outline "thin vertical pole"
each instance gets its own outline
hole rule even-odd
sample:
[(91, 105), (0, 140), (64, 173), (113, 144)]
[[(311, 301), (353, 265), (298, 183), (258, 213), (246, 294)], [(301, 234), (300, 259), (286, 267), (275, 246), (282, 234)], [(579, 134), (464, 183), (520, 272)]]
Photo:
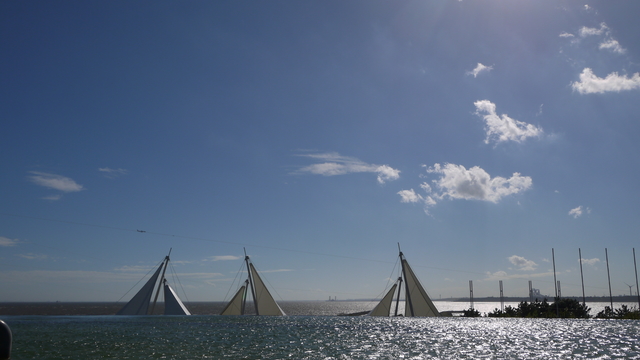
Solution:
[(558, 290), (556, 276), (555, 257), (554, 253), (554, 249), (552, 247), (552, 255), (553, 267), (554, 275), (555, 295), (555, 301), (554, 301), (556, 305), (556, 313), (557, 317), (559, 317)]
[(503, 282), (501, 279), (499, 282), (500, 295), (501, 307), (501, 311), (504, 311), (504, 303), (503, 286)]
[(247, 268), (249, 284), (251, 289), (252, 296), (254, 301), (254, 304), (256, 315), (259, 315), (258, 302), (255, 292), (252, 276), (250, 266), (250, 261), (249, 256), (246, 255), (246, 249), (243, 248), (245, 255), (245, 260)]
[(636, 290), (638, 298), (639, 310), (640, 308), (640, 291), (638, 287), (638, 276), (636, 263), (635, 248), (633, 248), (634, 267), (635, 272), (636, 284)]
[(398, 281), (397, 295), (396, 302), (395, 312), (395, 316), (398, 316), (398, 309), (400, 300), (400, 296), (402, 285), (402, 276), (400, 276), (397, 281)]
[(605, 252), (607, 268), (608, 281), (610, 297), (611, 310), (613, 310), (613, 303), (611, 287), (610, 276), (609, 266), (608, 257), (608, 253), (607, 248), (605, 248)]
[(586, 300), (584, 286), (583, 270), (581, 253), (581, 249), (579, 247), (579, 255), (580, 263), (581, 277), (582, 289), (583, 301), (582, 305), (585, 306)]
[(241, 305), (241, 315), (244, 315), (245, 313), (246, 302), (247, 296), (247, 288), (249, 285), (249, 279), (245, 280), (244, 287), (243, 297)]
[(164, 262), (164, 266), (162, 274), (159, 281), (154, 300), (150, 314), (152, 315), (154, 311), (155, 307), (163, 281), (166, 270), (170, 258), (170, 254), (172, 249), (171, 247), (169, 253), (165, 258), (163, 262)]
[(558, 294), (558, 298), (559, 300), (562, 296), (561, 291), (561, 283), (558, 279), (557, 284)]
[(470, 308), (473, 309), (474, 307), (473, 287), (473, 283), (472, 280), (469, 280), (470, 298)]
[[(407, 279), (405, 266), (406, 260), (405, 260), (402, 252), (400, 251), (399, 255), (401, 262), (402, 269), (402, 273), (405, 279), (405, 315), (408, 313), (413, 317), (414, 315), (415, 317), (414, 312), (412, 300)], [(407, 312), (407, 306), (409, 311), (410, 312)]]
[(552, 258), (553, 266), (554, 278), (555, 294), (555, 298), (559, 297), (558, 296), (558, 290), (557, 285), (556, 274), (555, 259), (554, 250), (552, 247)]

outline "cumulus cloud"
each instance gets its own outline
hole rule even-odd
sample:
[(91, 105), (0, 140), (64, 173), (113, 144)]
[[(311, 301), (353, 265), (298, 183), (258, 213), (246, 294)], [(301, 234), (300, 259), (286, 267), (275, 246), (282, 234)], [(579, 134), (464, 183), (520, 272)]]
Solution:
[(73, 180), (67, 177), (59, 175), (35, 171), (30, 171), (31, 175), (27, 178), (34, 183), (41, 186), (57, 190), (64, 192), (75, 192), (84, 190), (84, 187)]
[(107, 167), (103, 168), (99, 168), (98, 171), (103, 173), (106, 177), (110, 178), (114, 178), (118, 177), (122, 175), (125, 175), (129, 172), (125, 169), (120, 168), (116, 169), (112, 169)]
[(419, 194), (418, 194), (412, 189), (408, 190), (402, 190), (397, 193), (401, 196), (401, 202), (406, 203), (416, 203), (420, 201), (423, 201), (423, 197)]
[(508, 179), (498, 176), (493, 178), (484, 170), (477, 166), (467, 169), (461, 165), (449, 164), (441, 165), (437, 163), (432, 167), (427, 168), (427, 173), (440, 175), (438, 179), (432, 180), (434, 188), (425, 182), (420, 187), (428, 194), (424, 196), (416, 193), (414, 189), (398, 191), (402, 203), (415, 203), (422, 202), (427, 207), (435, 206), (439, 200), (450, 199), (479, 200), (495, 203), (499, 202), (503, 197), (519, 193), (528, 189), (532, 186), (532, 178), (515, 173)]
[(492, 70), (494, 68), (491, 66), (486, 66), (480, 63), (478, 63), (476, 67), (472, 70), (467, 72), (468, 75), (473, 75), (475, 79), (476, 76), (477, 78), (477, 75), (483, 72), (488, 72)]
[(626, 90), (632, 90), (640, 88), (640, 73), (636, 73), (630, 78), (625, 75), (621, 76), (616, 72), (611, 73), (605, 78), (600, 78), (596, 76), (590, 68), (585, 68), (580, 75), (580, 81), (572, 83), (572, 88), (582, 94), (613, 92), (618, 92)]
[(377, 179), (378, 183), (383, 184), (388, 181), (396, 180), (399, 178), (400, 170), (395, 169), (387, 165), (381, 165), (369, 164), (355, 158), (341, 155), (335, 152), (333, 153), (309, 154), (301, 154), (297, 156), (308, 157), (322, 162), (303, 167), (293, 173), (301, 174), (306, 173), (327, 176), (343, 175), (351, 173), (372, 173), (377, 174)]
[(437, 163), (434, 166), (427, 169), (428, 173), (440, 174), (442, 176), (433, 182), (437, 187), (439, 192), (437, 196), (440, 199), (447, 197), (453, 199), (480, 200), (496, 203), (505, 196), (516, 194), (530, 188), (532, 184), (532, 179), (526, 176), (522, 176), (518, 173), (514, 173), (511, 178), (507, 179), (499, 176), (493, 178), (484, 170), (477, 166), (467, 169), (463, 166), (448, 163), (443, 166)]
[(583, 209), (583, 207), (581, 206), (579, 206), (575, 208), (570, 210), (568, 214), (569, 215), (575, 217), (573, 218), (577, 218), (583, 215), (583, 212), (591, 213), (591, 209), (587, 207)]
[(579, 35), (584, 38), (584, 37), (593, 36), (598, 36), (603, 34), (607, 32), (609, 28), (608, 28), (604, 22), (600, 24), (600, 28), (590, 28), (585, 26), (583, 27), (579, 30)]
[(9, 247), (17, 245), (19, 242), (19, 240), (15, 239), (11, 239), (4, 237), (0, 236), (0, 247)]
[(518, 270), (525, 271), (533, 271), (536, 269), (537, 265), (534, 261), (530, 260), (528, 260), (525, 258), (520, 256), (514, 255), (508, 258), (508, 259), (513, 265), (517, 267)]
[(559, 37), (567, 38), (571, 38), (576, 37), (573, 34), (565, 32), (561, 32), (563, 33), (559, 34)]
[(601, 261), (597, 258), (592, 258), (594, 259), (582, 259), (582, 263), (588, 265), (594, 266)]
[(625, 53), (626, 51), (619, 43), (617, 40), (611, 39), (609, 39), (599, 45), (600, 50), (601, 49), (607, 49), (612, 51), (613, 52), (621, 54)]
[(496, 143), (510, 141), (521, 142), (530, 137), (540, 137), (543, 133), (542, 128), (520, 121), (511, 118), (504, 114), (500, 116), (496, 113), (496, 105), (488, 100), (475, 101), (476, 114), (484, 119), (485, 123), (486, 136), (485, 143), (492, 141)]

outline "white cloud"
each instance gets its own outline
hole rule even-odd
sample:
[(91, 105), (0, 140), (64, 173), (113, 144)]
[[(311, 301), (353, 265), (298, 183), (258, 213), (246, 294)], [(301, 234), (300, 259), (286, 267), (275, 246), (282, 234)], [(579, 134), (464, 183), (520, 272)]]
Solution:
[(626, 52), (626, 49), (625, 49), (621, 46), (617, 40), (611, 39), (609, 39), (599, 45), (600, 50), (601, 49), (607, 49), (612, 51), (616, 53), (622, 54)]
[(467, 169), (463, 165), (445, 164), (444, 167), (437, 163), (432, 167), (427, 169), (427, 173), (433, 173), (442, 174), (441, 178), (433, 181), (441, 191), (438, 197), (441, 198), (447, 197), (455, 199), (480, 200), (488, 201), (496, 203), (503, 197), (509, 195), (518, 193), (531, 187), (532, 183), (532, 179), (526, 176), (522, 176), (518, 173), (514, 173), (511, 178), (507, 179), (500, 177), (491, 178), (489, 174), (484, 170), (477, 166)]
[(579, 31), (579, 35), (582, 37), (595, 36), (602, 35), (602, 34), (607, 32), (608, 28), (604, 22), (600, 24), (600, 29), (596, 28), (582, 27)]
[(630, 78), (626, 76), (621, 76), (616, 72), (611, 73), (605, 78), (600, 78), (596, 76), (590, 68), (585, 68), (580, 75), (580, 81), (572, 84), (573, 89), (578, 91), (581, 94), (612, 92), (619, 92), (625, 90), (631, 90), (640, 88), (640, 73), (636, 73)]
[(487, 136), (485, 140), (487, 144), (492, 140), (496, 143), (508, 141), (522, 142), (530, 137), (540, 137), (543, 133), (542, 128), (520, 121), (512, 119), (505, 114), (498, 116), (496, 112), (496, 105), (488, 100), (475, 101), (476, 114), (484, 119), (486, 124), (485, 128)]
[(222, 256), (212, 256), (206, 259), (205, 261), (222, 261), (237, 260), (242, 259), (238, 256), (228, 255), (224, 255)]
[[(441, 175), (439, 179), (432, 180), (437, 189), (432, 192), (431, 187), (427, 184), (423, 184), (422, 188), (429, 193), (434, 195), (422, 198), (426, 205), (432, 206), (436, 204), (436, 199), (441, 200), (445, 198), (455, 199), (478, 200), (487, 201), (496, 203), (506, 196), (519, 193), (530, 188), (532, 184), (532, 179), (526, 176), (522, 176), (518, 173), (514, 173), (511, 178), (496, 177), (492, 178), (486, 171), (477, 166), (467, 169), (461, 165), (449, 164), (441, 165), (437, 163), (432, 167), (427, 168), (427, 172)], [(411, 199), (410, 193), (404, 193), (400, 194), (403, 199)]]
[(118, 177), (122, 175), (125, 175), (129, 172), (125, 169), (120, 168), (118, 169), (112, 169), (110, 168), (107, 167), (103, 168), (99, 168), (98, 171), (103, 172), (106, 177), (110, 178), (114, 178)]
[(467, 72), (468, 75), (473, 75), (475, 79), (476, 76), (477, 78), (477, 75), (483, 72), (488, 72), (492, 70), (494, 68), (491, 66), (486, 66), (480, 63), (478, 63), (476, 67), (472, 70)]
[(591, 211), (591, 209), (587, 207), (583, 209), (583, 207), (581, 206), (579, 206), (575, 208), (570, 210), (568, 213), (568, 215), (572, 216), (575, 218), (577, 218), (583, 215), (584, 210), (585, 211), (588, 213), (592, 212)]
[(508, 259), (513, 265), (517, 266), (517, 269), (523, 271), (533, 271), (536, 269), (537, 265), (534, 261), (530, 260), (528, 260), (525, 258), (520, 256), (514, 255), (508, 258)]
[(592, 258), (594, 259), (582, 259), (582, 263), (588, 265), (594, 266), (601, 261), (597, 258)]
[(38, 185), (50, 188), (64, 192), (75, 192), (84, 190), (84, 187), (73, 180), (67, 177), (59, 175), (40, 172), (34, 171), (29, 171), (32, 175), (28, 177), (30, 181)]
[(582, 210), (582, 206), (579, 206), (575, 208), (570, 210), (568, 214), (571, 216), (574, 216), (572, 217), (577, 218), (581, 216), (583, 212)]
[(15, 239), (11, 239), (4, 237), (0, 236), (0, 246), (3, 247), (9, 247), (17, 245), (19, 242), (19, 240)]
[(402, 190), (397, 193), (401, 196), (401, 202), (406, 203), (415, 203), (421, 201), (423, 201), (423, 197), (419, 194), (415, 194), (417, 193), (412, 189), (408, 190)]
[(559, 37), (567, 38), (571, 38), (576, 37), (573, 34), (565, 32), (561, 32), (563, 33), (559, 34)]
[(542, 278), (551, 276), (554, 274), (551, 272), (542, 273), (512, 274), (508, 274), (504, 271), (498, 271), (493, 273), (489, 272), (486, 273), (486, 278), (482, 280), (489, 281), (501, 280), (516, 279), (523, 279)]
[(383, 184), (387, 181), (392, 180), (397, 180), (399, 177), (400, 170), (394, 169), (387, 165), (381, 165), (376, 169), (376, 173), (378, 173), (377, 181), (381, 184)]
[(301, 154), (297, 156), (309, 157), (323, 162), (303, 167), (293, 173), (308, 173), (326, 176), (344, 175), (351, 173), (360, 173), (364, 172), (377, 174), (377, 180), (381, 185), (388, 181), (396, 180), (399, 178), (400, 170), (394, 169), (387, 165), (381, 165), (369, 164), (352, 157), (342, 156), (337, 153), (322, 153), (320, 154)]

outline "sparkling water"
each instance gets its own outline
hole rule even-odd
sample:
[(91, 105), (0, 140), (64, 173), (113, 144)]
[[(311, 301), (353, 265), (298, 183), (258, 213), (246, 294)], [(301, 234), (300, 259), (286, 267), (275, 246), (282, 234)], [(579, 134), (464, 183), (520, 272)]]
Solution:
[(255, 316), (203, 316), (3, 316), (4, 320), (11, 326), (14, 338), (12, 359), (308, 359), (594, 359), (640, 359), (639, 331), (640, 322), (631, 320), (524, 319), (514, 318), (387, 318), (318, 316), (259, 317)]
[[(70, 314), (74, 316), (0, 315), (12, 329), (14, 341), (12, 359), (303, 359), (606, 359), (640, 359), (639, 333), (640, 321), (628, 320), (605, 320), (484, 318), (379, 318), (334, 316), (341, 313), (354, 313), (372, 309), (376, 303), (367, 301), (332, 301), (298, 302), (280, 302), (283, 309), (289, 316), (283, 317), (217, 316), (224, 303), (191, 303), (190, 310), (198, 316), (140, 316), (86, 315), (91, 314), (114, 314), (123, 304), (105, 303), (83, 304), (53, 303), (0, 305), (0, 314)], [(469, 309), (469, 303), (437, 301), (436, 305), (440, 311)], [(476, 302), (473, 306), (483, 314), (501, 306), (496, 302)], [(593, 316), (610, 303), (588, 303)], [(518, 303), (504, 303), (514, 307)], [(614, 303), (616, 309), (622, 303)]]

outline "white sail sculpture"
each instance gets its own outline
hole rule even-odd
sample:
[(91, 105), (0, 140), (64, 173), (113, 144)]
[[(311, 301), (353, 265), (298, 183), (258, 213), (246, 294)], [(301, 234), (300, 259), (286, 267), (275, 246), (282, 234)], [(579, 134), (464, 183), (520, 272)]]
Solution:
[(164, 292), (165, 304), (164, 315), (191, 315), (191, 314), (183, 303), (172, 288), (171, 288), (166, 279), (164, 279)]
[(401, 261), (402, 275), (376, 307), (368, 314), (371, 316), (389, 316), (393, 299), (394, 291), (398, 288), (395, 314), (397, 317), (398, 306), (403, 279), (404, 277), (405, 291), (405, 307), (404, 316), (411, 317), (436, 317), (441, 315), (435, 306), (406, 260), (400, 250), (399, 255)]
[(220, 315), (244, 315), (244, 308), (246, 300), (246, 296), (249, 280), (247, 279), (244, 285), (239, 289), (231, 300), (226, 306), (223, 310)]
[[(171, 249), (168, 256), (167, 255), (153, 275), (130, 301), (117, 312), (116, 315), (144, 315), (153, 314), (154, 309), (160, 292), (160, 287), (164, 284), (165, 311), (164, 312), (165, 315), (191, 315), (190, 313), (174, 291), (168, 284), (164, 276), (170, 259)], [(158, 284), (151, 310), (149, 308), (156, 283)]]
[(251, 289), (251, 293), (253, 298), (256, 315), (281, 316), (286, 315), (272, 296), (253, 265), (245, 251), (245, 261), (247, 266), (248, 278), (245, 283), (237, 292), (221, 313), (221, 315), (244, 315), (245, 309), (247, 286)]

